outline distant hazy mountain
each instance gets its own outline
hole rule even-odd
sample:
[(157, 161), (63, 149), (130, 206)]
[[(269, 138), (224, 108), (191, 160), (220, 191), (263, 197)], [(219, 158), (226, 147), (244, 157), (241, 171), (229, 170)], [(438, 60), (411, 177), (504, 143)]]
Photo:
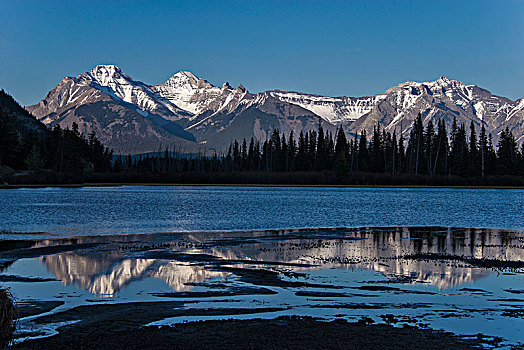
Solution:
[(191, 152), (207, 149), (225, 150), (232, 140), (253, 137), (263, 141), (275, 127), (284, 133), (306, 131), (317, 126), (320, 120), (327, 130), (334, 130), (336, 126), (343, 125), (348, 132), (355, 133), (365, 128), (369, 133), (377, 123), (390, 130), (396, 129), (408, 133), (413, 120), (420, 111), (423, 115), (425, 123), (443, 118), (449, 124), (455, 115), (459, 123), (469, 123), (472, 119), (478, 126), (483, 122), (488, 131), (496, 135), (507, 126), (512, 130), (518, 141), (522, 142), (524, 131), (524, 99), (513, 101), (506, 98), (493, 95), (487, 90), (443, 77), (433, 82), (421, 83), (407, 82), (391, 88), (383, 94), (367, 97), (327, 97), (309, 94), (276, 90), (252, 94), (241, 85), (234, 89), (227, 83), (217, 87), (189, 72), (178, 72), (162, 84), (148, 85), (134, 80), (113, 65), (101, 65), (75, 78), (66, 77), (39, 103), (26, 109), (49, 126), (59, 124), (64, 127), (70, 127), (75, 121), (83, 132), (95, 132), (102, 142), (119, 153), (138, 153), (156, 151), (175, 145), (180, 151)]

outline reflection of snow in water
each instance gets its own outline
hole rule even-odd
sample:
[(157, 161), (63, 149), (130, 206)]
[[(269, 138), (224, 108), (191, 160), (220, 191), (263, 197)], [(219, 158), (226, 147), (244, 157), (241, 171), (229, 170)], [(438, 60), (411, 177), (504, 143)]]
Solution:
[(105, 256), (91, 255), (84, 256), (76, 254), (65, 253), (42, 257), (41, 260), (52, 273), (65, 284), (75, 284), (80, 288), (97, 295), (112, 296), (133, 281), (149, 277), (160, 279), (176, 291), (185, 291), (191, 289), (190, 283), (200, 283), (212, 277), (224, 277), (225, 273), (207, 270), (203, 267), (172, 261), (149, 259), (122, 259), (120, 255)]

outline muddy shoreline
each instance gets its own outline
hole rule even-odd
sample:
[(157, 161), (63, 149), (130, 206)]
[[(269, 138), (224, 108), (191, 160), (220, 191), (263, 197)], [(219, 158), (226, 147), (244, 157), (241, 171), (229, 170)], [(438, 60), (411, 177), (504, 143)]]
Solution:
[(170, 326), (155, 326), (137, 327), (116, 319), (107, 320), (102, 316), (97, 322), (81, 325), (65, 327), (56, 335), (47, 338), (28, 340), (16, 345), (14, 349), (68, 349), (72, 348), (81, 349), (95, 348), (100, 349), (170, 349), (174, 348), (193, 349), (213, 348), (234, 349), (269, 349), (273, 348), (292, 349), (376, 349), (384, 348), (393, 349), (474, 349), (484, 345), (496, 346), (499, 340), (480, 336), (466, 338), (442, 331), (409, 327), (397, 327), (387, 324), (370, 324), (364, 319), (357, 322), (348, 322), (342, 318), (330, 322), (309, 317), (281, 317), (273, 319), (227, 320), (216, 320), (181, 323)]

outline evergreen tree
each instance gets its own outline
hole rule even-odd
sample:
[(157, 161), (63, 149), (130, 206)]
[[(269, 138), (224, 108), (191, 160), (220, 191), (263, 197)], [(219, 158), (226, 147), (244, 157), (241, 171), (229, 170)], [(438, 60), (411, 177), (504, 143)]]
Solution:
[(495, 175), (497, 170), (497, 158), (496, 153), (494, 148), (492, 134), (490, 133), (488, 137), (488, 142), (486, 160), (486, 175)]
[(358, 149), (358, 171), (368, 171), (369, 169), (369, 156), (367, 144), (367, 137), (365, 129), (364, 128), (361, 132), (359, 140)]
[(240, 170), (241, 160), (241, 155), (238, 141), (236, 139), (233, 144), (233, 152), (232, 167), (234, 171), (236, 171)]
[(315, 168), (317, 156), (317, 134), (315, 130), (311, 130), (309, 131), (308, 142), (308, 153), (307, 158), (308, 170), (314, 170)]
[(293, 171), (295, 170), (295, 166), (297, 149), (296, 141), (295, 140), (293, 131), (291, 131), (289, 135), (288, 144), (288, 161), (289, 171)]
[(282, 171), (288, 172), (289, 170), (289, 153), (288, 146), (286, 140), (286, 138), (284, 134), (282, 134), (281, 141), (282, 142), (280, 159), (279, 170)]
[(434, 160), (436, 153), (436, 148), (437, 138), (435, 132), (434, 126), (432, 121), (430, 120), (427, 125), (424, 137), (424, 150), (427, 168), (426, 166), (426, 173), (430, 175), (434, 175)]
[(485, 176), (486, 160), (488, 142), (486, 134), (486, 132), (484, 124), (482, 124), (479, 139), (479, 143), (480, 169), (480, 173), (482, 177)]
[(335, 169), (338, 174), (343, 174), (347, 172), (348, 168), (348, 161), (347, 157), (348, 153), (348, 144), (346, 136), (342, 126), (337, 130), (337, 134), (335, 148)]
[(275, 129), (272, 134), (271, 139), (271, 148), (270, 167), (269, 171), (281, 171), (281, 156), (282, 152), (281, 147), (281, 142), (280, 137), (279, 130)]
[(323, 128), (319, 119), (318, 128), (318, 132), (316, 148), (315, 167), (316, 170), (320, 170), (325, 168), (325, 162), (327, 155), (327, 147)]
[(307, 154), (308, 146), (306, 141), (307, 135), (307, 133), (305, 138), (303, 131), (302, 133), (302, 130), (299, 135), (298, 146), (296, 164), (296, 169), (300, 171), (304, 171), (307, 170)]
[(403, 134), (401, 128), (398, 145), (398, 155), (397, 153), (398, 164), (397, 168), (398, 168), (397, 172), (399, 173), (403, 173), (407, 171), (406, 166), (407, 162), (406, 157), (405, 142)]
[(241, 167), (240, 165), (241, 170), (245, 171), (248, 167), (248, 162), (247, 164), (248, 159), (248, 155), (247, 144), (245, 137), (243, 140), (241, 154)]
[(255, 156), (255, 144), (254, 139), (255, 138), (251, 137), (248, 151), (247, 156), (247, 170), (251, 171), (256, 170), (255, 167), (255, 161), (256, 163)]
[(513, 135), (507, 126), (506, 129), (501, 132), (500, 138), (498, 143), (497, 158), (498, 158), (497, 167), (498, 173), (502, 175), (512, 175), (516, 174), (516, 168), (518, 161), (518, 149), (516, 141)]
[(379, 124), (377, 124), (374, 128), (372, 137), (369, 144), (369, 171), (374, 172), (384, 172), (384, 161), (383, 142)]
[(9, 161), (16, 156), (20, 146), (21, 140), (21, 136), (17, 130), (16, 121), (16, 116), (5, 113), (0, 113), (0, 165), (5, 164), (11, 164)]
[(479, 152), (476, 133), (475, 126), (472, 120), (470, 126), (469, 150), (469, 175), (473, 176), (477, 176), (481, 175), (479, 159)]
[(424, 147), (424, 132), (421, 115), (420, 112), (414, 122), (413, 127), (410, 133), (410, 137), (408, 141), (407, 154), (408, 152), (408, 172), (410, 173), (419, 174), (420, 169), (419, 166), (425, 163), (424, 158), (425, 158)]
[(437, 128), (438, 128), (437, 132), (435, 145), (436, 149), (433, 164), (433, 170), (432, 174), (437, 175), (446, 175), (448, 172), (448, 156), (449, 148), (448, 137), (445, 122), (439, 119)]
[[(469, 148), (467, 142), (466, 133), (464, 124), (461, 124), (452, 135), (452, 139), (450, 155), (450, 174), (455, 175), (463, 176), (467, 175), (467, 169), (469, 157)], [(456, 120), (454, 120), (454, 125), (456, 124)]]
[(41, 155), (40, 150), (40, 149), (37, 144), (33, 144), (31, 151), (25, 160), (28, 169), (33, 171), (42, 169), (44, 162)]

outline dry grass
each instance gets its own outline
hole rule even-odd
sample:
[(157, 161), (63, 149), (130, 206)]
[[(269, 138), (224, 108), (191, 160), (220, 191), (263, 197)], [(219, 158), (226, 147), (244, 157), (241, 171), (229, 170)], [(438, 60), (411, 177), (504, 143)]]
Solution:
[(11, 344), (16, 327), (17, 323), (17, 312), (16, 307), (14, 303), (14, 298), (10, 291), (7, 289), (0, 287), (0, 348), (6, 348)]

